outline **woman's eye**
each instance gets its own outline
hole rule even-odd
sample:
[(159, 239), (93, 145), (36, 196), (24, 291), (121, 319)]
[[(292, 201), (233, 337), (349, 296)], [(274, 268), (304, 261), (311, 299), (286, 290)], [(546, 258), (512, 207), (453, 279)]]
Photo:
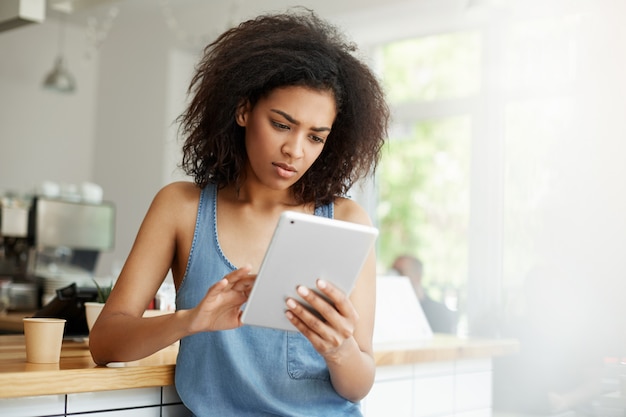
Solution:
[(311, 138), (314, 142), (323, 143), (321, 144), (325, 143), (325, 139), (317, 136), (311, 136)]
[(282, 130), (288, 130), (289, 128), (289, 126), (282, 123), (273, 121), (272, 123), (274, 127), (275, 127)]

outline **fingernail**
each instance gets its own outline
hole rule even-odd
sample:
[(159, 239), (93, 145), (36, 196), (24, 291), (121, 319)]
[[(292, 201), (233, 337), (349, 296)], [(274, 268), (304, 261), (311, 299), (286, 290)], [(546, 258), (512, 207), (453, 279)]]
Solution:
[(322, 280), (323, 279), (318, 279), (317, 284), (318, 288), (323, 289), (324, 289), (328, 286), (327, 285), (326, 281)]
[(309, 294), (309, 290), (306, 287), (302, 286), (298, 286), (297, 291), (301, 296), (307, 296)]
[(289, 298), (288, 300), (287, 298), (286, 305), (290, 308), (295, 308), (297, 305), (295, 301), (293, 299)]

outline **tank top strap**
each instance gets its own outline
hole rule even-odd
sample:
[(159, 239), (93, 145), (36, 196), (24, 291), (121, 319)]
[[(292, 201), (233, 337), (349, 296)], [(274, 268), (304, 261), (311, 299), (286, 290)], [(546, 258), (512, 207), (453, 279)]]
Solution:
[(333, 202), (328, 204), (319, 206), (316, 206), (314, 213), (317, 216), (329, 218), (334, 218), (334, 206)]

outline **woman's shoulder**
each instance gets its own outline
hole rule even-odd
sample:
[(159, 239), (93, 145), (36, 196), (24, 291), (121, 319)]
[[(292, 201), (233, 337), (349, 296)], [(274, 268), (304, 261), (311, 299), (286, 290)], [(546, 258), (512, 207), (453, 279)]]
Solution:
[(191, 205), (196, 206), (199, 200), (201, 190), (195, 183), (187, 181), (178, 181), (166, 185), (159, 190), (155, 196), (153, 204), (164, 205), (170, 207), (174, 206), (179, 207), (191, 204)]
[(334, 219), (367, 225), (372, 225), (372, 222), (367, 212), (363, 207), (353, 200), (348, 198), (338, 197), (334, 203)]
[(157, 196), (175, 196), (185, 198), (196, 197), (200, 194), (201, 190), (195, 183), (188, 181), (177, 181), (168, 184), (164, 186), (158, 191)]

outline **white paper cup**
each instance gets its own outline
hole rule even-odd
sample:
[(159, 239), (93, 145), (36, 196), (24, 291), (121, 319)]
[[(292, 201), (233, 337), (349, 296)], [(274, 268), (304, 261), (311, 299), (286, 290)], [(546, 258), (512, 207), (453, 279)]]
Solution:
[(60, 355), (64, 331), (66, 320), (54, 318), (23, 318), (26, 352), (26, 361), (32, 363), (58, 363), (60, 359)]
[(84, 304), (88, 329), (91, 332), (93, 326), (104, 306), (104, 303), (94, 302), (85, 302)]

